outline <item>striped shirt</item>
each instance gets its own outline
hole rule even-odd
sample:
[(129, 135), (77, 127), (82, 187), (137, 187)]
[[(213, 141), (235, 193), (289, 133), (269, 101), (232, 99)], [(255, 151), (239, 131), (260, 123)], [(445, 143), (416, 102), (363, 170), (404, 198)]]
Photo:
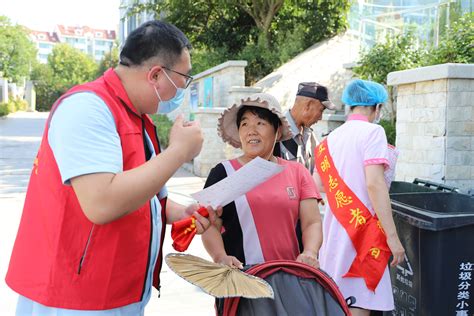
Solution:
[[(226, 253), (236, 257), (245, 265), (251, 265), (265, 262), (271, 260), (295, 260), (300, 252), (295, 228), (299, 215), (300, 201), (307, 199), (319, 199), (320, 195), (310, 174), (301, 164), (278, 159), (279, 164), (285, 166), (283, 171), (227, 205), (223, 206), (222, 221), (222, 236)], [(205, 188), (225, 178), (241, 167), (237, 159), (222, 162), (212, 169), (206, 181)]]
[(275, 146), (274, 155), (290, 161), (296, 161), (302, 164), (312, 175), (314, 168), (314, 150), (318, 144), (311, 128), (303, 127), (302, 131), (298, 128), (289, 110), (285, 114), (285, 115), (289, 123), (291, 131), (294, 136), (292, 139), (280, 142)]

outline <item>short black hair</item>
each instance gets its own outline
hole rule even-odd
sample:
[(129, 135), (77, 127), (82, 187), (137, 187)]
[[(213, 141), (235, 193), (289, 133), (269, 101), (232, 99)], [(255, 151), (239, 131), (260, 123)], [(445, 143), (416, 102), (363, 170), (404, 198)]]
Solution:
[(383, 106), (383, 103), (378, 103), (380, 104), (375, 104), (370, 106), (359, 105), (351, 106), (349, 108), (351, 112), (357, 107), (372, 108), (373, 111), (375, 111), (378, 105), (381, 104), (379, 105)]
[(243, 115), (248, 111), (252, 113), (262, 119), (268, 122), (273, 126), (275, 131), (277, 131), (279, 126), (283, 125), (282, 124), (280, 119), (276, 114), (265, 108), (260, 108), (262, 107), (244, 105), (238, 110), (236, 124), (237, 122), (237, 128), (239, 128)]
[(169, 23), (162, 21), (155, 20), (144, 23), (129, 34), (120, 53), (120, 64), (127, 66), (139, 66), (151, 58), (156, 57), (160, 59), (166, 67), (172, 67), (177, 61), (185, 48), (191, 51), (191, 45), (184, 33), (175, 26)]

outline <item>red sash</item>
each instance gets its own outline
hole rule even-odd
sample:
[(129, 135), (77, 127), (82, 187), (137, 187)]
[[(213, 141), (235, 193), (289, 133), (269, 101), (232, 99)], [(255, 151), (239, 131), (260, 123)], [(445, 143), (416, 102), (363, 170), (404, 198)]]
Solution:
[(333, 213), (339, 222), (344, 228), (349, 236), (355, 249), (357, 254), (349, 270), (343, 277), (362, 277), (364, 280), (368, 289), (374, 291), (382, 277), (391, 255), (391, 252), (387, 244), (385, 234), (377, 217), (372, 215), (368, 209), (344, 182), (335, 167), (331, 156), (329, 152), (326, 138), (315, 150), (316, 162), (316, 166), (324, 186), (330, 208)]

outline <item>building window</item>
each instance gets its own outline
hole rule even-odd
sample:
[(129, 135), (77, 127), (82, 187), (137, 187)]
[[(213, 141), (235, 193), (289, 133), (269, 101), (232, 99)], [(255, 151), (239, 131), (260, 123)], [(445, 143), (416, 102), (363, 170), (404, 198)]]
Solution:
[(82, 35), (82, 30), (80, 29), (76, 29), (75, 32), (76, 35)]
[(133, 15), (129, 17), (128, 22), (127, 28), (128, 32), (129, 33), (133, 31), (135, 28), (136, 30), (137, 24), (136, 17), (137, 16)]
[(95, 35), (95, 37), (103, 37), (103, 33), (101, 32), (96, 32)]
[(38, 39), (42, 40), (46, 39), (45, 35), (43, 34), (38, 34)]
[(39, 43), (39, 48), (44, 49), (48, 49), (52, 48), (53, 45), (52, 44), (44, 43)]

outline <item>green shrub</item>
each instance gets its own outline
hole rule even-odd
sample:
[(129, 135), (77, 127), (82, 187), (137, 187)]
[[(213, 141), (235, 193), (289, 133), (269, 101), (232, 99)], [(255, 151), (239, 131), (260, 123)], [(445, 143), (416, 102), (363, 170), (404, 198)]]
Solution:
[(35, 80), (36, 100), (36, 110), (41, 112), (45, 112), (49, 111), (54, 103), (62, 94), (68, 90), (68, 86), (63, 86), (59, 83), (51, 82), (40, 80), (36, 81)]
[(28, 105), (27, 101), (20, 98), (11, 98), (9, 102), (13, 111), (11, 112), (21, 111), (25, 111), (28, 109)]
[(222, 63), (229, 59), (229, 55), (226, 49), (221, 47), (209, 49), (193, 49), (191, 52), (192, 64), (193, 70), (193, 74), (197, 74)]
[[(278, 32), (275, 36), (275, 41), (277, 49), (276, 57), (278, 60), (278, 64), (274, 65), (277, 67), (286, 62), (297, 55), (305, 50), (308, 46), (306, 42), (307, 40), (307, 36), (306, 31), (304, 25), (300, 24), (294, 24), (293, 28), (283, 31)], [(311, 43), (310, 46), (315, 43)]]
[(59, 44), (54, 47), (52, 54), (48, 55), (48, 64), (35, 64), (32, 69), (31, 76), (35, 86), (37, 104), (36, 109), (39, 111), (49, 111), (56, 100), (69, 89), (74, 86), (94, 79), (95, 77), (97, 66), (91, 58), (82, 52), (65, 44)]
[(265, 76), (273, 71), (276, 66), (279, 65), (278, 50), (268, 49), (265, 45), (263, 37), (259, 37), (261, 38), (256, 42), (249, 42), (243, 49), (239, 54), (238, 59), (247, 60), (248, 64), (246, 68), (246, 76), (245, 80), (246, 85), (252, 85)]
[(396, 137), (396, 123), (389, 120), (381, 120), (380, 123), (380, 125), (384, 128), (387, 138), (388, 143), (392, 145), (395, 145)]
[[(376, 44), (369, 50), (362, 53), (359, 62), (359, 66), (354, 68), (354, 72), (359, 78), (372, 80), (386, 85), (387, 76), (390, 72), (424, 66), (447, 63), (474, 63), (474, 13), (467, 13), (452, 24), (450, 28), (446, 30), (440, 39), (438, 47), (432, 47), (427, 50), (423, 47), (418, 47), (415, 42), (415, 38), (410, 34), (401, 34), (396, 36), (388, 37), (386, 42)], [(394, 145), (396, 137), (395, 121), (391, 122), (386, 120), (380, 123), (385, 129), (389, 143)]]
[(158, 137), (161, 145), (163, 149), (168, 147), (169, 143), (169, 134), (173, 123), (166, 115), (162, 115), (159, 114), (155, 115), (151, 115), (151, 117), (153, 121), (156, 126)]
[(359, 66), (354, 68), (354, 72), (359, 78), (372, 80), (386, 85), (387, 76), (390, 72), (414, 68), (421, 65), (426, 54), (424, 49), (416, 48), (414, 36), (410, 33), (407, 34), (401, 34), (394, 36), (387, 36), (385, 42), (375, 44), (370, 50), (362, 52), (359, 62)]
[(18, 111), (23, 111), (27, 110), (28, 107), (28, 103), (24, 100), (20, 98), (9, 98), (9, 101), (7, 102), (0, 103), (0, 117), (5, 116), (11, 113)]
[(16, 105), (13, 99), (10, 98), (8, 102), (7, 101), (7, 105), (8, 113), (12, 113), (16, 112)]
[(4, 102), (0, 103), (0, 117), (8, 115), (10, 113), (8, 108), (8, 104), (7, 102)]
[(474, 13), (467, 13), (452, 24), (451, 28), (447, 29), (439, 42), (438, 47), (432, 47), (429, 51), (429, 53), (426, 57), (424, 64), (427, 65), (431, 65), (447, 63), (474, 63)]

